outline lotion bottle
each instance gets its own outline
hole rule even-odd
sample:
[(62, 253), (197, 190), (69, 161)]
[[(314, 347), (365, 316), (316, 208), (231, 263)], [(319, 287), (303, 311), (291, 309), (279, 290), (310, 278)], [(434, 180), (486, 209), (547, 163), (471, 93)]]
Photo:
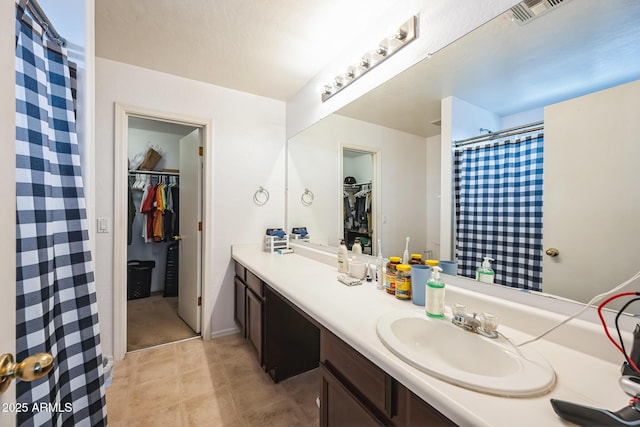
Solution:
[(490, 262), (495, 260), (489, 257), (484, 257), (481, 267), (477, 269), (476, 274), (476, 280), (481, 282), (493, 284), (494, 282), (495, 274), (491, 266)]
[(349, 264), (348, 251), (344, 239), (341, 239), (337, 254), (338, 264), (338, 273), (349, 273)]
[(355, 254), (362, 254), (362, 248), (361, 244), (360, 239), (359, 237), (356, 237), (354, 243), (352, 247), (352, 253)]
[(444, 301), (445, 297), (445, 283), (441, 280), (440, 275), (441, 267), (435, 266), (431, 268), (432, 273), (431, 277), (426, 284), (426, 315), (433, 318), (443, 318), (444, 316), (445, 305)]

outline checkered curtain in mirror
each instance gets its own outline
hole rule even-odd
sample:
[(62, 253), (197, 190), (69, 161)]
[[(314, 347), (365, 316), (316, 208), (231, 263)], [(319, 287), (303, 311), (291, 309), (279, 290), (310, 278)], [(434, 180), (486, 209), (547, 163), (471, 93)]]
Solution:
[(456, 216), (456, 248), (458, 263), (458, 274), (473, 278), (485, 255), (493, 258), (492, 266), (495, 271), (495, 283), (530, 290), (542, 290), (542, 242), (543, 134), (518, 139), (501, 141), (482, 146), (470, 145), (456, 149), (454, 156), (454, 169)]
[(16, 235), (17, 361), (40, 352), (50, 352), (54, 357), (54, 368), (48, 376), (33, 382), (17, 381), (17, 401), (29, 410), (17, 414), (19, 426), (106, 426), (106, 415), (97, 304), (91, 258), (72, 97), (70, 71), (65, 49), (43, 40), (41, 27), (25, 14), (22, 5), (17, 5), (16, 30)]

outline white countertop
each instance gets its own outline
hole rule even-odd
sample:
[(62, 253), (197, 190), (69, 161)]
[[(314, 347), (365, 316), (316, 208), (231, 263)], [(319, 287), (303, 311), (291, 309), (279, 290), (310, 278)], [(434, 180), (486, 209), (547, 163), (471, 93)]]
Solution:
[[(430, 376), (412, 367), (390, 352), (379, 340), (376, 333), (376, 320), (383, 314), (401, 309), (423, 313), (425, 308), (395, 298), (382, 290), (377, 290), (374, 283), (365, 283), (361, 286), (349, 287), (338, 282), (336, 268), (297, 254), (278, 255), (265, 252), (260, 245), (233, 245), (232, 257), (246, 267), (294, 304), (446, 416), (461, 426), (556, 426), (568, 425), (554, 413), (548, 399), (553, 398), (615, 411), (626, 405), (629, 398), (618, 385), (620, 365), (571, 348), (571, 342), (561, 345), (544, 339), (528, 345), (544, 356), (554, 368), (558, 379), (555, 387), (546, 395), (530, 398), (511, 398), (492, 396), (458, 387)], [(473, 298), (473, 292), (447, 285), (446, 305), (450, 304), (458, 295), (468, 301)], [(532, 336), (501, 324), (499, 330), (515, 342), (521, 342)], [(523, 316), (529, 316), (533, 324), (545, 315), (522, 305)], [(492, 363), (486, 360), (474, 360), (470, 353), (468, 363)], [(597, 327), (593, 324), (593, 335), (597, 334)], [(602, 340), (593, 340), (601, 346)], [(562, 328), (572, 328), (570, 323)], [(515, 303), (509, 303), (511, 310)], [(575, 335), (584, 337), (584, 333)]]

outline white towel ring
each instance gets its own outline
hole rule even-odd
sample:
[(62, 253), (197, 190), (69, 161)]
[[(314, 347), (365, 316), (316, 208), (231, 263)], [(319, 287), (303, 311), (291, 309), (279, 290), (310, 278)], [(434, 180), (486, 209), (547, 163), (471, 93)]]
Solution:
[(304, 206), (309, 206), (313, 203), (314, 199), (314, 194), (307, 188), (305, 188), (305, 190), (301, 197), (301, 201)]
[(258, 205), (260, 206), (265, 205), (268, 201), (270, 196), (268, 191), (262, 187), (259, 187), (259, 188), (255, 193), (253, 197), (254, 202)]

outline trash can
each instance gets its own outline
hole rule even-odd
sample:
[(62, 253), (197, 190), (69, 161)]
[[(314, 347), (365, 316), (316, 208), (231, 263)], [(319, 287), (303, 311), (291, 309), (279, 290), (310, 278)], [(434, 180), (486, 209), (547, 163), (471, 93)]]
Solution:
[(128, 268), (127, 275), (128, 300), (150, 297), (152, 271), (155, 266), (155, 261), (148, 261), (132, 260), (127, 263)]

